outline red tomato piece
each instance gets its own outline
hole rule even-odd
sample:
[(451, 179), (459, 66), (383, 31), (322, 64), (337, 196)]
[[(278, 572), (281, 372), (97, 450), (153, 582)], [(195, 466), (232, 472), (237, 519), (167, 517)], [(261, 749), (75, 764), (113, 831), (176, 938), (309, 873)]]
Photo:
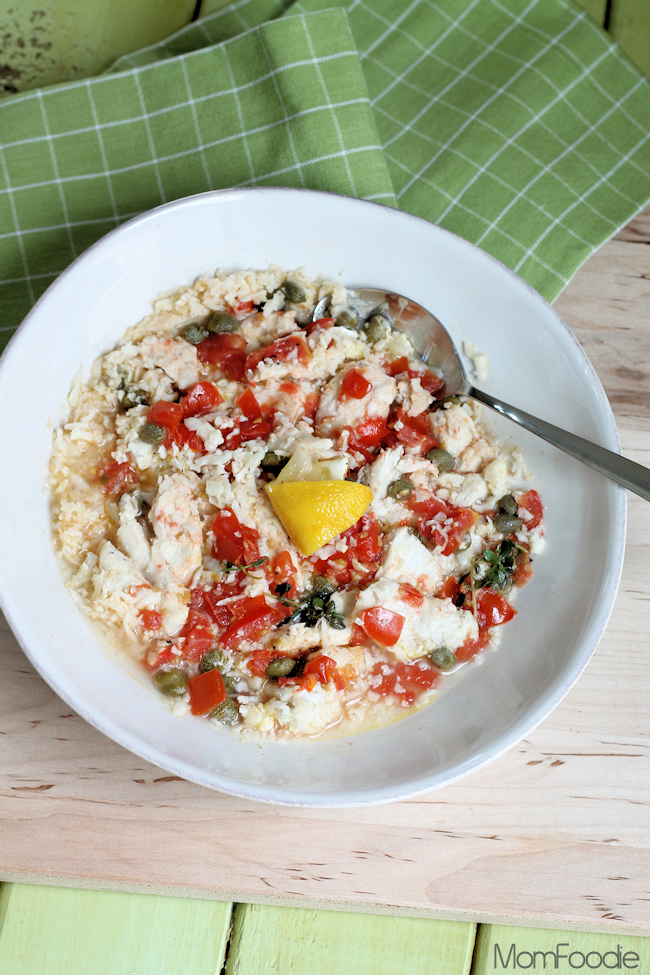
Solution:
[(191, 450), (196, 453), (205, 453), (205, 445), (203, 439), (194, 431), (188, 429), (185, 423), (181, 423), (176, 430), (174, 434), (174, 441), (180, 447), (188, 445)]
[(364, 629), (356, 623), (352, 623), (351, 633), (350, 646), (362, 646), (365, 642), (367, 637)]
[(215, 642), (215, 638), (211, 631), (202, 626), (198, 626), (189, 630), (180, 647), (180, 653), (185, 659), (194, 660), (199, 660), (207, 651), (211, 649)]
[(437, 399), (441, 398), (444, 394), (445, 388), (445, 381), (434, 374), (427, 371), (421, 372), (414, 370), (409, 370), (409, 374), (410, 378), (419, 378), (422, 388), (428, 392)]
[(404, 356), (388, 364), (386, 368), (386, 373), (392, 377), (402, 374), (407, 373), (409, 368), (409, 362), (408, 357)]
[(212, 531), (214, 535), (213, 554), (216, 559), (242, 565), (248, 565), (259, 558), (259, 550), (257, 544), (259, 534), (256, 530), (246, 526), (242, 526), (231, 508), (224, 508), (216, 515), (212, 525)]
[(439, 598), (450, 598), (453, 600), (458, 594), (460, 590), (459, 582), (451, 575), (446, 581), (442, 589), (439, 594)]
[(372, 390), (372, 384), (360, 371), (353, 369), (346, 373), (343, 379), (339, 395), (339, 400), (344, 400), (348, 398), (362, 399)]
[(536, 490), (532, 489), (523, 495), (518, 499), (519, 506), (524, 508), (532, 517), (529, 519), (524, 519), (524, 527), (530, 529), (539, 525), (543, 517), (543, 506), (540, 497)]
[(195, 715), (204, 715), (211, 711), (225, 700), (226, 692), (222, 676), (219, 670), (214, 668), (190, 680), (188, 686), (191, 712)]
[(248, 315), (252, 313), (255, 307), (255, 303), (251, 300), (244, 302), (239, 302), (236, 307), (235, 311), (243, 315)]
[(322, 331), (333, 327), (336, 321), (332, 318), (322, 318), (308, 324), (305, 330), (307, 335), (311, 336), (316, 331)]
[(241, 442), (245, 442), (258, 439), (266, 439), (272, 431), (272, 427), (270, 423), (261, 418), (253, 419), (240, 420), (238, 434)]
[(129, 462), (119, 463), (113, 461), (98, 470), (98, 479), (104, 492), (110, 496), (116, 497), (133, 488), (139, 484), (139, 478), (137, 472), (132, 469)]
[(246, 357), (245, 367), (247, 372), (253, 371), (262, 360), (271, 359), (286, 363), (299, 362), (305, 366), (311, 357), (311, 353), (302, 334), (293, 334), (277, 340), (270, 345), (253, 352)]
[(377, 449), (384, 440), (388, 430), (387, 419), (380, 417), (365, 420), (355, 428), (346, 427), (350, 432), (348, 444), (348, 451), (361, 454), (366, 462), (371, 461)]
[(242, 642), (254, 642), (271, 629), (271, 627), (290, 614), (290, 610), (278, 603), (272, 606), (265, 603), (264, 606), (248, 610), (240, 618), (233, 621), (224, 632), (222, 639), (223, 645), (229, 649), (238, 648)]
[(180, 403), (176, 403), (163, 401), (158, 401), (152, 406), (147, 415), (147, 419), (153, 423), (171, 429), (175, 428), (182, 421), (184, 414), (184, 408)]
[(371, 639), (383, 646), (394, 646), (398, 641), (405, 622), (405, 617), (383, 607), (379, 606), (364, 610), (358, 617), (358, 621)]
[(258, 419), (262, 417), (262, 410), (259, 403), (250, 389), (246, 389), (246, 391), (239, 396), (236, 401), (237, 404), (248, 419)]
[(151, 631), (155, 631), (159, 630), (162, 624), (162, 617), (161, 613), (155, 610), (144, 609), (139, 613), (142, 623), (143, 629)]
[(402, 407), (395, 411), (392, 423), (398, 441), (412, 447), (416, 448), (423, 454), (439, 444), (432, 436), (428, 418), (430, 414), (426, 412), (414, 417), (410, 416)]
[(424, 597), (415, 587), (408, 583), (402, 583), (399, 587), (399, 595), (402, 600), (415, 608), (419, 608), (423, 603)]
[(224, 402), (223, 397), (215, 385), (208, 381), (203, 381), (192, 386), (187, 394), (181, 401), (184, 417), (202, 416), (212, 411), (214, 407)]
[(247, 667), (254, 676), (265, 677), (268, 665), (272, 659), (287, 655), (279, 651), (275, 651), (263, 648), (261, 648), (252, 653), (247, 662)]
[(489, 633), (481, 633), (476, 641), (468, 641), (455, 651), (457, 661), (460, 663), (465, 662), (477, 655), (487, 644), (489, 640)]
[(512, 619), (516, 614), (516, 610), (495, 590), (490, 587), (485, 587), (478, 590), (476, 594), (476, 613), (479, 631), (483, 632), (493, 626), (501, 625)]
[(196, 346), (199, 360), (206, 364), (216, 365), (222, 369), (226, 377), (234, 381), (243, 381), (244, 375), (246, 341), (241, 335), (227, 333), (223, 334), (210, 335)]
[(515, 565), (513, 575), (513, 581), (516, 586), (521, 587), (528, 583), (532, 579), (533, 573), (530, 557), (528, 552), (519, 552), (515, 558)]
[(303, 674), (307, 676), (313, 674), (321, 684), (326, 684), (332, 681), (337, 668), (334, 660), (324, 654), (320, 654), (306, 663), (303, 670)]
[(275, 587), (284, 583), (290, 583), (291, 588), (287, 591), (286, 596), (291, 599), (295, 593), (295, 577), (296, 569), (288, 551), (284, 551), (276, 555), (268, 569), (265, 567), (270, 590), (275, 592)]

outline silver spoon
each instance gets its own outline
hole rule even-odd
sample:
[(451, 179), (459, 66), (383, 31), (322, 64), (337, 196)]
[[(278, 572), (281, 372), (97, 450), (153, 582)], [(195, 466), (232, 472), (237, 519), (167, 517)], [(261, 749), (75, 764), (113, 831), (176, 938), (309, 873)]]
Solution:
[[(600, 446), (518, 409), (471, 385), (467, 378), (459, 355), (446, 329), (434, 315), (418, 304), (402, 296), (381, 289), (353, 289), (350, 305), (362, 321), (372, 315), (379, 315), (395, 328), (407, 334), (423, 361), (440, 371), (446, 383), (445, 396), (462, 395), (472, 397), (645, 499), (650, 501), (650, 470)], [(330, 299), (326, 296), (315, 308), (313, 319), (325, 317)]]

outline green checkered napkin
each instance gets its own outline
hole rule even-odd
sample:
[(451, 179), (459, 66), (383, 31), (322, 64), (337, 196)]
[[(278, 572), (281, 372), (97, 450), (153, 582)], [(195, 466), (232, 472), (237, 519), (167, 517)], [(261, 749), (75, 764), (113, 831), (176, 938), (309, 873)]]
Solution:
[(570, 0), (338, 0), (240, 0), (184, 29), (162, 43), (120, 60), (106, 76), (15, 97), (0, 103), (0, 332), (6, 338), (38, 295), (75, 255), (117, 223), (160, 202), (209, 188), (236, 185), (290, 185), (332, 190), (392, 204), (435, 221), (485, 248), (519, 272), (550, 301), (589, 255), (650, 199), (650, 86), (605, 34)]

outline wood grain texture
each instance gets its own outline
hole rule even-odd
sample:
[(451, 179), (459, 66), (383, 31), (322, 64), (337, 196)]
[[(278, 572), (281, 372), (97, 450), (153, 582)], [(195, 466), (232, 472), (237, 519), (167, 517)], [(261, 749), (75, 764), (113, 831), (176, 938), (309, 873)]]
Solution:
[(650, 3), (646, 0), (612, 0), (609, 24), (609, 31), (625, 52), (641, 71), (650, 76)]
[[(454, 785), (407, 802), (355, 810), (282, 809), (219, 795), (164, 773), (120, 748), (72, 713), (37, 676), (5, 627), (0, 643), (0, 877), (17, 880), (356, 911), (650, 935), (650, 657), (648, 653), (650, 613), (650, 506), (631, 496), (626, 560), (621, 588), (608, 630), (585, 672), (562, 704), (526, 739), (488, 767)], [(649, 210), (587, 262), (557, 302), (597, 368), (614, 407), (626, 456), (650, 466), (650, 408), (647, 373), (650, 311)]]
[(89, 891), (10, 883), (0, 893), (0, 911), (5, 905), (4, 922), (0, 928), (0, 975), (145, 975), (220, 975), (230, 931), (232, 904), (190, 899), (166, 898), (101, 891)]
[[(481, 925), (478, 932), (472, 975), (492, 975), (505, 971), (514, 972), (512, 959), (507, 967), (502, 965), (502, 959), (507, 962), (513, 943), (517, 955), (527, 952), (533, 959), (521, 954), (521, 967), (528, 965), (530, 972), (540, 972), (546, 967), (561, 975), (575, 975), (576, 971), (583, 973), (595, 970), (604, 973), (606, 967), (619, 972), (647, 972), (650, 967), (650, 940), (638, 937), (567, 931), (542, 931), (533, 928), (507, 927), (495, 925)], [(554, 951), (558, 960), (557, 967), (552, 957), (547, 955), (546, 964), (540, 953)], [(616, 968), (617, 948), (627, 961)], [(607, 953), (606, 964), (599, 964), (599, 957)], [(559, 955), (573, 955), (571, 961)], [(588, 964), (585, 958), (590, 954)]]
[(436, 922), (424, 919), (348, 914), (325, 911), (300, 910), (264, 905), (238, 905), (225, 975), (268, 975), (272, 973), (298, 975), (469, 975), (472, 960), (476, 929), (474, 924), (445, 921)]

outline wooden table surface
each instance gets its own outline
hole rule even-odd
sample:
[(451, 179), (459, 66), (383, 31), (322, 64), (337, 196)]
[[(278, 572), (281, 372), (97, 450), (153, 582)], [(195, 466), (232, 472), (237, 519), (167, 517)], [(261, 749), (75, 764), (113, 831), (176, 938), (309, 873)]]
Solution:
[[(267, 806), (222, 795), (169, 775), (120, 748), (73, 713), (33, 671), (4, 622), (0, 644), (0, 879), (254, 902), (573, 929), (650, 934), (650, 667), (648, 651), (650, 618), (650, 505), (630, 496), (627, 556), (621, 588), (610, 624), (590, 664), (566, 699), (529, 737), (486, 768), (456, 784), (411, 801), (355, 810), (311, 810)], [(650, 208), (588, 261), (556, 303), (595, 365), (616, 414), (625, 455), (650, 467)]]

